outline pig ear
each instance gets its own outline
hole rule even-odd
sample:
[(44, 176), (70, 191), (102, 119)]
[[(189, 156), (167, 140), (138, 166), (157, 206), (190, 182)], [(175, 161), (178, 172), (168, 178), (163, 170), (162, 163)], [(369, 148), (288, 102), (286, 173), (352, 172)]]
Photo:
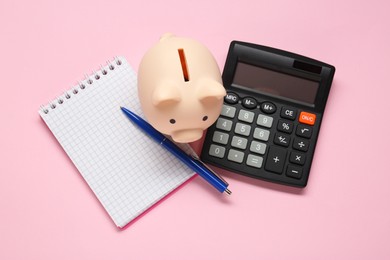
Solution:
[(203, 103), (211, 103), (217, 101), (215, 100), (220, 100), (226, 95), (226, 91), (222, 84), (217, 81), (212, 80), (208, 80), (206, 81), (202, 81), (198, 89), (197, 94), (198, 99)]
[(152, 97), (152, 102), (154, 106), (159, 107), (168, 106), (177, 103), (181, 101), (181, 94), (177, 87), (171, 84), (164, 83), (158, 85), (153, 92)]
[(168, 33), (164, 33), (160, 38), (160, 41), (163, 41), (169, 38), (171, 38), (175, 36), (174, 34), (167, 32)]

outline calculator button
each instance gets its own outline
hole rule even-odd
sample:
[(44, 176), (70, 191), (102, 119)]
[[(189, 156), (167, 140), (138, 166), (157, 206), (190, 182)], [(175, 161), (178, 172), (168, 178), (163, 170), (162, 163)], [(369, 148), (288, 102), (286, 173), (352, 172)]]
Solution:
[(259, 128), (255, 128), (253, 135), (254, 138), (260, 140), (264, 141), (268, 141), (270, 133), (268, 130), (263, 129)]
[(219, 129), (227, 131), (230, 131), (232, 128), (232, 121), (226, 119), (220, 118), (217, 121), (216, 128)]
[(294, 149), (306, 152), (308, 150), (309, 146), (309, 141), (305, 139), (297, 138), (295, 138), (293, 142), (293, 147)]
[(302, 123), (310, 125), (314, 125), (315, 124), (316, 116), (315, 114), (307, 112), (302, 111), (300, 114), (299, 118), (299, 122)]
[(250, 97), (247, 97), (242, 100), (242, 104), (244, 107), (249, 109), (253, 109), (257, 107), (257, 102), (254, 98)]
[(250, 147), (250, 151), (256, 153), (261, 154), (265, 154), (266, 149), (267, 145), (263, 143), (255, 141), (252, 141)]
[(300, 165), (304, 165), (306, 158), (304, 154), (293, 151), (292, 151), (290, 155), (290, 159), (289, 157), (290, 162), (296, 164)]
[(288, 147), (290, 142), (290, 136), (282, 133), (276, 133), (274, 139), (274, 143), (281, 146)]
[(240, 110), (239, 114), (238, 119), (245, 122), (252, 123), (254, 118), (254, 113), (249, 111), (244, 110)]
[(221, 115), (226, 117), (233, 118), (234, 118), (236, 112), (236, 108), (231, 106), (225, 105), (224, 104), (221, 111)]
[(242, 149), (246, 149), (248, 140), (244, 138), (236, 136), (233, 136), (231, 146), (237, 148)]
[(282, 107), (281, 112), (281, 117), (286, 119), (295, 120), (297, 112), (297, 111), (298, 110), (287, 107)]
[(223, 158), (225, 153), (225, 148), (221, 146), (213, 144), (210, 146), (209, 155), (220, 158)]
[(232, 149), (230, 149), (228, 155), (228, 160), (239, 163), (242, 163), (243, 162), (244, 154), (243, 152)]
[(284, 120), (279, 120), (278, 123), (277, 130), (281, 131), (282, 132), (288, 133), (292, 133), (294, 124), (290, 121)]
[(249, 136), (251, 128), (251, 126), (249, 125), (244, 124), (240, 123), (237, 123), (235, 127), (235, 133), (246, 136)]
[(249, 154), (247, 158), (246, 164), (249, 166), (251, 166), (257, 168), (261, 168), (263, 162), (263, 158), (261, 157), (250, 154)]
[(273, 118), (271, 117), (260, 114), (259, 116), (258, 114), (257, 123), (258, 125), (263, 126), (269, 128), (271, 128), (273, 122)]
[(277, 147), (271, 146), (269, 150), (269, 151), (265, 166), (265, 169), (272, 172), (280, 174), (283, 172), (283, 169), (286, 157), (287, 150), (283, 148), (279, 148)]
[(223, 133), (218, 131), (215, 131), (213, 135), (213, 139), (212, 137), (213, 142), (214, 142), (222, 144), (226, 144), (228, 143), (229, 135), (227, 133)]
[(286, 176), (287, 176), (297, 179), (301, 179), (302, 175), (302, 173), (303, 169), (300, 167), (289, 165), (288, 164), (286, 172)]
[(271, 114), (275, 112), (276, 111), (276, 107), (273, 103), (269, 102), (263, 102), (260, 107), (261, 111), (267, 114)]
[(238, 103), (239, 98), (238, 95), (232, 92), (231, 92), (227, 93), (227, 94), (224, 99), (225, 102), (230, 104), (234, 104)]
[(296, 135), (301, 137), (310, 138), (312, 134), (312, 127), (305, 125), (299, 124), (297, 127), (296, 131)]

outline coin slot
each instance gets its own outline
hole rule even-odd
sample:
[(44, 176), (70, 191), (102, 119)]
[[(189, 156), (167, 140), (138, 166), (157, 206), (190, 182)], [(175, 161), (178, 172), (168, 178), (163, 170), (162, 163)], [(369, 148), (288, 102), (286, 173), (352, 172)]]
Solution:
[(182, 70), (185, 83), (186, 82), (190, 81), (189, 80), (189, 75), (188, 70), (187, 63), (184, 51), (184, 49), (178, 49), (178, 51), (180, 59)]

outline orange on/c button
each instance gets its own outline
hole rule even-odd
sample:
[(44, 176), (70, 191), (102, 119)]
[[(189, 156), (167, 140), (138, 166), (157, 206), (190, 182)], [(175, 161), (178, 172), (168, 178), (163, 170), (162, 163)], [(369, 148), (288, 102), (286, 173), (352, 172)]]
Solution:
[(302, 111), (300, 114), (299, 118), (299, 122), (302, 123), (310, 125), (314, 125), (315, 124), (316, 116), (315, 114)]

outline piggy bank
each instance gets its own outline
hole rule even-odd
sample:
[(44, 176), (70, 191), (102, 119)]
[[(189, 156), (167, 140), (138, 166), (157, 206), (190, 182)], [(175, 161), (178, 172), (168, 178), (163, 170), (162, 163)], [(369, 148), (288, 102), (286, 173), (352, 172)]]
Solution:
[(159, 42), (149, 49), (142, 59), (138, 71), (138, 93), (142, 110), (148, 122), (156, 129), (164, 134), (170, 135), (175, 142), (186, 143), (198, 140), (202, 137), (203, 131), (216, 121), (221, 111), (224, 97), (226, 92), (222, 84), (221, 74), (218, 65), (209, 50), (202, 44), (190, 38), (177, 37), (171, 34), (166, 34), (161, 37)]

